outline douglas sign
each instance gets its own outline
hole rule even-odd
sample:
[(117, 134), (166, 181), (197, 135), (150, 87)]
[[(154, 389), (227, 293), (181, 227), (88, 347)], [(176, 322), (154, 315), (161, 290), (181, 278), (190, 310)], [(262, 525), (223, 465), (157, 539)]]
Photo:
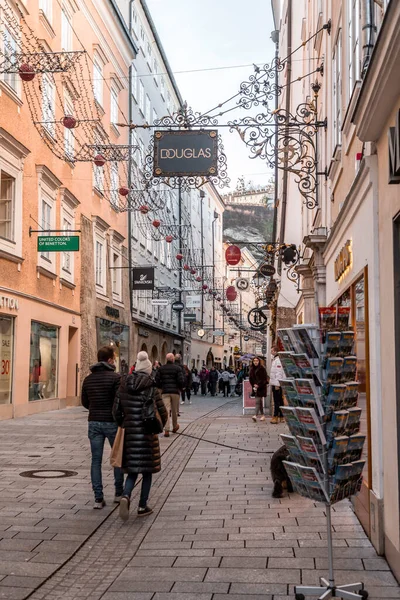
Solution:
[(217, 174), (218, 170), (218, 132), (215, 130), (199, 130), (195, 131), (156, 131), (154, 134), (154, 177), (191, 176), (213, 176)]

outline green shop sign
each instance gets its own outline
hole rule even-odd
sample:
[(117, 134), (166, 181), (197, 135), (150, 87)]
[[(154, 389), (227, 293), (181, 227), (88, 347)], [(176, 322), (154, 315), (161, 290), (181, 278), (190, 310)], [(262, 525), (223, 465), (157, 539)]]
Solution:
[(38, 236), (38, 244), (37, 246), (38, 252), (72, 252), (79, 251), (79, 236)]

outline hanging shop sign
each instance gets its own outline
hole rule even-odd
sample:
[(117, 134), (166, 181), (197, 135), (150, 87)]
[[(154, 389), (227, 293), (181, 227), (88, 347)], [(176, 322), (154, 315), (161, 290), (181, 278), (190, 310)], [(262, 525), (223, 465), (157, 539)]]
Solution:
[(183, 320), (186, 322), (195, 322), (197, 318), (195, 313), (185, 313), (183, 316)]
[(168, 299), (158, 298), (153, 298), (151, 301), (151, 305), (154, 306), (160, 306), (164, 307), (168, 305), (169, 303)]
[(205, 176), (216, 175), (218, 172), (218, 134), (217, 130), (205, 130), (189, 131), (154, 131), (154, 168), (153, 173), (154, 177)]
[(352, 253), (351, 240), (348, 240), (339, 253), (335, 261), (334, 265), (335, 281), (337, 281), (344, 277), (350, 269), (352, 265)]
[(154, 290), (154, 267), (134, 267), (132, 270), (132, 290)]
[(226, 333), (222, 330), (217, 330), (213, 331), (212, 335), (215, 337), (223, 337), (225, 334)]
[(238, 278), (236, 281), (236, 285), (237, 289), (241, 291), (245, 291), (248, 289), (249, 285), (249, 280), (246, 278)]
[(38, 236), (37, 241), (37, 248), (38, 252), (72, 252), (79, 251), (79, 236)]
[(234, 245), (230, 245), (226, 250), (225, 255), (226, 263), (232, 266), (236, 265), (240, 262), (241, 258), (241, 250), (238, 246)]
[(203, 329), (199, 329), (198, 331), (197, 329), (197, 334), (200, 338), (204, 337), (205, 333), (205, 330)]
[(119, 319), (120, 315), (120, 314), (119, 310), (113, 307), (107, 306), (105, 308), (106, 315), (114, 318)]
[(243, 340), (247, 342), (248, 340), (249, 342), (250, 337), (246, 335), (247, 336), (244, 336)]
[(201, 295), (194, 295), (190, 296), (186, 296), (186, 307), (189, 308), (201, 308), (202, 299)]
[(276, 270), (274, 266), (269, 264), (265, 264), (261, 266), (259, 270), (259, 273), (265, 277), (273, 276), (275, 274)]
[(236, 300), (237, 296), (237, 292), (234, 286), (228, 286), (226, 290), (226, 297), (228, 301), (233, 302)]
[(172, 310), (179, 312), (181, 312), (183, 309), (184, 311), (185, 306), (182, 301), (175, 301), (172, 305)]

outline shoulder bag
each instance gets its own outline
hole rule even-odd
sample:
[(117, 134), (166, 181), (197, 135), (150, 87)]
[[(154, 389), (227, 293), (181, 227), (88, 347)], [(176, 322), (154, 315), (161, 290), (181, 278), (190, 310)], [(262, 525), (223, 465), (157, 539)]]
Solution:
[(158, 410), (156, 404), (154, 397), (155, 388), (153, 386), (149, 393), (145, 398), (142, 409), (142, 419), (145, 431), (148, 434), (157, 434), (162, 433), (163, 429), (163, 424)]

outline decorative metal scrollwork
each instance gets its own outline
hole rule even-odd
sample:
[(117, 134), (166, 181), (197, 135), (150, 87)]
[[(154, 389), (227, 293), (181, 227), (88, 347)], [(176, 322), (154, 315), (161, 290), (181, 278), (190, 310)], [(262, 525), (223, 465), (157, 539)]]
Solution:
[(269, 64), (265, 64), (262, 68), (254, 64), (254, 74), (250, 76), (248, 81), (242, 82), (240, 86), (240, 98), (237, 103), (242, 107), (247, 110), (260, 105), (267, 107), (268, 101), (272, 101), (275, 97), (280, 95), (282, 91), (282, 86), (276, 84), (276, 73), (282, 72), (285, 66), (285, 61), (282, 61), (278, 58), (274, 58)]

